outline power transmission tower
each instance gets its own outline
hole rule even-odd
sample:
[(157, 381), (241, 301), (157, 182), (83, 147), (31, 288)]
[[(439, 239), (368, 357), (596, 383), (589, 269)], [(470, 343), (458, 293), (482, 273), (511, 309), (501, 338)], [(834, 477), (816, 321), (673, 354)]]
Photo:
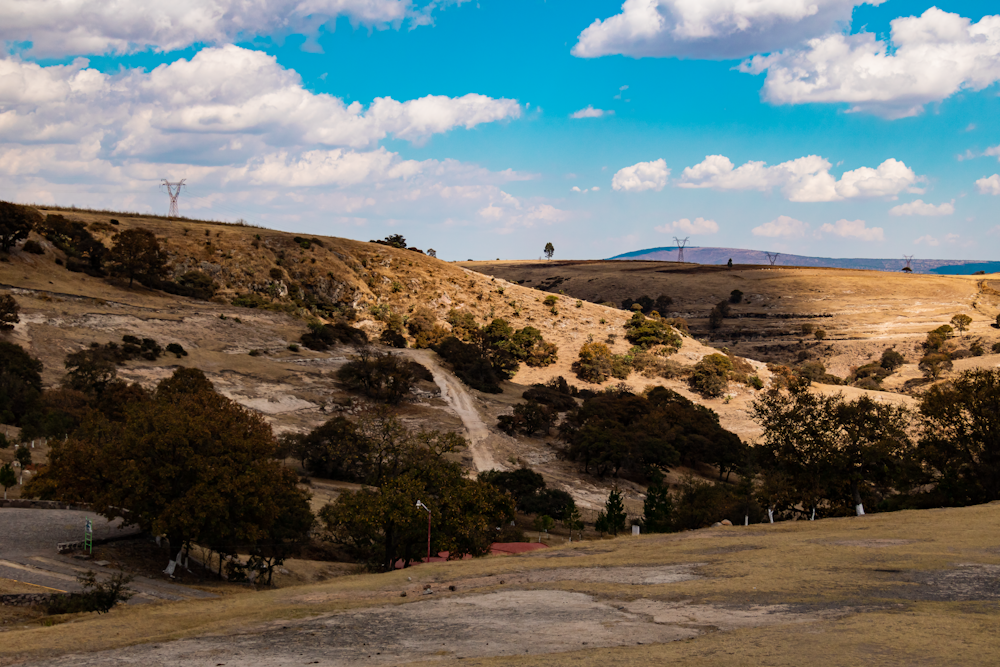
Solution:
[(689, 237), (682, 239), (678, 239), (677, 237), (673, 237), (678, 250), (678, 254), (677, 263), (684, 263), (684, 249), (689, 239)]
[(902, 255), (906, 262), (905, 267), (901, 270), (908, 273), (912, 272), (911, 263), (914, 256), (912, 255), (908, 256)]
[(775, 263), (780, 254), (781, 253), (771, 253), (765, 251), (765, 253), (771, 266), (774, 266)]
[(168, 217), (179, 217), (179, 213), (177, 201), (179, 195), (182, 187), (184, 186), (186, 179), (181, 179), (179, 182), (172, 183), (163, 178), (161, 185), (166, 187), (170, 202)]

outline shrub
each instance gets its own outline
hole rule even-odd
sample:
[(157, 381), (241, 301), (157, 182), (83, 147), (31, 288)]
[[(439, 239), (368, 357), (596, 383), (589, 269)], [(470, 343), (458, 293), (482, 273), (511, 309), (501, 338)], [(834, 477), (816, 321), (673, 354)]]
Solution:
[(502, 393), (500, 382), (509, 378), (508, 371), (495, 368), (479, 346), (463, 342), (453, 336), (449, 336), (432, 348), (451, 365), (456, 376), (469, 386), (487, 393)]
[(176, 280), (181, 289), (181, 295), (203, 300), (209, 300), (215, 294), (218, 287), (213, 280), (211, 276), (204, 272), (199, 270), (192, 270), (183, 274)]
[(814, 332), (814, 336), (817, 341), (823, 341), (827, 336), (827, 332), (822, 329), (818, 329)]
[(629, 321), (625, 323), (624, 327), (626, 331), (625, 337), (632, 344), (644, 349), (648, 349), (655, 345), (666, 345), (676, 350), (681, 346), (681, 340), (679, 335), (673, 331), (661, 320), (647, 318), (637, 311)]
[(398, 331), (392, 328), (387, 327), (381, 334), (379, 340), (383, 344), (390, 347), (401, 349), (407, 348), (407, 342), (404, 336)]
[(432, 348), (442, 342), (449, 334), (444, 328), (437, 324), (437, 315), (427, 307), (419, 306), (409, 317), (406, 325), (409, 332), (415, 339), (415, 348)]
[(804, 323), (801, 327), (801, 332), (805, 335), (812, 335), (815, 330), (814, 324), (808, 323)]
[(0, 295), (0, 331), (9, 331), (13, 329), (16, 324), (20, 322), (19, 316), (20, 308), (19, 304), (11, 294)]
[(583, 345), (579, 352), (579, 357), (572, 367), (578, 378), (596, 384), (603, 383), (612, 375), (613, 356), (607, 345), (597, 342), (590, 342)]
[(44, 249), (37, 241), (33, 240), (28, 240), (23, 244), (22, 249), (25, 252), (32, 254), (40, 255), (44, 254)]
[(977, 357), (982, 356), (986, 353), (982, 345), (981, 341), (977, 340), (971, 344), (969, 350), (972, 355)]
[(184, 356), (188, 356), (188, 354), (180, 344), (176, 343), (171, 343), (166, 346), (166, 352), (174, 354), (178, 359)]
[(902, 354), (891, 348), (883, 352), (880, 362), (880, 366), (891, 373), (893, 372), (905, 364), (905, 359)]
[(553, 295), (548, 295), (543, 301), (543, 305), (550, 307), (555, 307), (559, 300), (557, 296)]
[(358, 353), (338, 371), (338, 379), (350, 389), (364, 394), (374, 400), (391, 404), (397, 404), (409, 393), (414, 381), (413, 374), (407, 361), (387, 353), (378, 351), (368, 345), (363, 345), (358, 348)]
[(368, 342), (367, 335), (361, 330), (353, 327), (339, 319), (331, 324), (311, 323), (309, 331), (301, 336), (300, 343), (306, 348), (317, 351), (326, 351), (336, 343), (349, 344), (363, 344)]
[(297, 343), (292, 343), (287, 346), (288, 350), (294, 353), (296, 353), (300, 351), (300, 347)]
[(997, 342), (992, 344), (991, 348), (991, 352), (995, 354), (1000, 354), (1000, 342)]
[(455, 309), (451, 309), (447, 315), (446, 320), (452, 327), (452, 334), (458, 338), (465, 341), (470, 341), (475, 333), (479, 328), (476, 322), (473, 314), (467, 311), (459, 311)]
[(88, 571), (77, 576), (77, 581), (83, 585), (83, 592), (73, 593), (53, 596), (46, 605), (46, 613), (50, 615), (87, 612), (108, 613), (116, 604), (127, 602), (136, 593), (127, 586), (134, 578), (119, 571), (105, 582), (98, 581), (93, 571)]
[(565, 520), (575, 508), (575, 501), (568, 492), (557, 489), (544, 489), (523, 499), (518, 505), (518, 509), (528, 514), (545, 515), (557, 520)]
[(706, 397), (717, 397), (722, 395), (727, 387), (729, 372), (733, 369), (730, 360), (724, 355), (716, 353), (707, 355), (695, 365), (694, 370), (689, 379), (689, 383), (692, 390)]
[(664, 318), (663, 322), (685, 335), (690, 336), (690, 329), (687, 320), (683, 318)]
[(516, 404), (511, 415), (501, 415), (498, 419), (498, 429), (512, 436), (519, 432), (530, 437), (539, 431), (543, 431), (547, 434), (556, 421), (556, 412), (548, 407), (537, 402), (529, 400), (527, 402)]
[(935, 380), (939, 378), (942, 373), (951, 369), (953, 365), (950, 357), (946, 354), (939, 352), (931, 352), (924, 356), (920, 361), (918, 366), (925, 374), (928, 377)]
[(269, 302), (261, 294), (254, 292), (243, 294), (237, 294), (231, 301), (232, 306), (247, 308), (263, 308), (269, 305)]
[(736, 289), (731, 292), (729, 299), (729, 303), (734, 304), (738, 304), (742, 302), (744, 296), (742, 291)]

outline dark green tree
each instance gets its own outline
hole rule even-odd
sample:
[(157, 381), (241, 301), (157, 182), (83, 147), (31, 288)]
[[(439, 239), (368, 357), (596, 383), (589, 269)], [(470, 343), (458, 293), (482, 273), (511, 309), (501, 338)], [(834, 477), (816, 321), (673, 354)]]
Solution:
[(7, 500), (7, 489), (17, 484), (17, 477), (10, 463), (0, 466), (0, 486), (3, 486), (4, 490), (4, 499)]
[(650, 485), (647, 489), (647, 493), (644, 501), (642, 526), (646, 533), (664, 533), (673, 531), (673, 515), (674, 509), (672, 499), (667, 485), (661, 481)]
[(626, 529), (627, 515), (624, 507), (622, 495), (617, 486), (613, 486), (605, 505), (604, 514), (606, 518), (607, 526), (606, 532), (616, 535)]
[(20, 426), (28, 415), (38, 409), (41, 392), (41, 374), (43, 367), (40, 361), (32, 357), (22, 348), (16, 344), (0, 341), (0, 422)]
[(551, 260), (554, 254), (554, 247), (551, 242), (547, 242), (544, 248), (544, 253), (547, 259)]
[(142, 280), (161, 278), (166, 272), (167, 257), (152, 231), (141, 229), (129, 229), (114, 235), (112, 248), (109, 254), (112, 273), (129, 279), (129, 288), (133, 285), (135, 278)]
[(415, 380), (407, 360), (383, 351), (369, 345), (362, 345), (357, 348), (357, 352), (338, 372), (337, 376), (348, 388), (362, 393), (374, 400), (395, 405), (408, 395)]
[(9, 331), (13, 329), (16, 324), (20, 322), (19, 314), (20, 312), (20, 307), (14, 297), (8, 294), (0, 295), (0, 331)]
[(20, 241), (27, 238), (29, 234), (42, 220), (41, 216), (35, 209), (4, 201), (0, 201), (0, 250), (7, 252)]

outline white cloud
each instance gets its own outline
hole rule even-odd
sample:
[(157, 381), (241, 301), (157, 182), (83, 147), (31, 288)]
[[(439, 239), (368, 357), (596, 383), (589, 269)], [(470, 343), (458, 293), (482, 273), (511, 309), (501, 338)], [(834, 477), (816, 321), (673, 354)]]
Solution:
[(998, 161), (1000, 161), (1000, 145), (988, 148), (983, 152), (983, 156), (994, 156), (998, 157)]
[(662, 225), (655, 227), (655, 230), (662, 233), (669, 233), (676, 232), (695, 235), (704, 235), (717, 233), (719, 229), (718, 224), (714, 221), (699, 217), (692, 221), (686, 218), (675, 221), (668, 225)]
[(589, 105), (585, 108), (577, 111), (571, 114), (570, 118), (574, 119), (595, 118), (599, 118), (608, 115), (613, 115), (615, 111), (611, 110), (611, 111), (600, 109), (596, 109), (591, 105)]
[(752, 235), (773, 238), (783, 237), (788, 238), (805, 236), (810, 226), (806, 223), (790, 217), (782, 215), (776, 219), (751, 229)]
[(936, 206), (932, 204), (923, 202), (920, 198), (914, 201), (904, 204), (897, 205), (889, 210), (889, 215), (900, 216), (910, 216), (914, 215), (925, 216), (941, 216), (953, 214), (955, 210), (954, 201), (940, 204)]
[(600, 187), (596, 186), (589, 188), (582, 189), (577, 186), (572, 186), (571, 191), (579, 193), (596, 192), (600, 191)]
[(1000, 174), (995, 174), (991, 176), (978, 179), (975, 183), (980, 194), (1000, 195)]
[(623, 94), (629, 87), (628, 85), (624, 85), (619, 88), (619, 93), (615, 95), (613, 99), (621, 99)]
[(616, 173), (612, 180), (612, 187), (615, 191), (638, 192), (648, 190), (660, 191), (664, 188), (671, 172), (667, 165), (663, 158), (648, 162), (640, 162), (631, 166), (623, 168)]
[(502, 190), (492, 197), (490, 203), (478, 212), (479, 216), (485, 221), (494, 225), (495, 231), (505, 234), (521, 229), (562, 222), (569, 219), (570, 213), (544, 203), (528, 203)]
[(822, 225), (819, 230), (819, 234), (829, 234), (843, 238), (851, 238), (866, 241), (884, 241), (884, 236), (883, 229), (879, 227), (867, 228), (864, 220), (859, 220), (849, 221), (845, 219), (841, 219), (832, 224), (828, 223)]
[(741, 70), (755, 74), (767, 72), (762, 93), (764, 99), (775, 104), (830, 103), (848, 103), (851, 111), (869, 112), (891, 119), (918, 115), (926, 104), (943, 100), (961, 90), (981, 90), (1000, 79), (1000, 16), (985, 16), (978, 22), (932, 7), (919, 17), (901, 17), (891, 21), (891, 43), (879, 41), (873, 33), (848, 34), (837, 32), (809, 40), (806, 45), (767, 55), (756, 56), (741, 65)]
[(843, 173), (839, 180), (829, 173), (832, 163), (819, 156), (812, 155), (771, 166), (762, 161), (746, 163), (737, 168), (727, 156), (711, 155), (698, 164), (684, 169), (678, 186), (684, 188), (712, 188), (722, 190), (752, 190), (767, 191), (778, 186), (788, 200), (800, 202), (823, 202), (866, 197), (893, 197), (904, 191), (919, 192), (915, 185), (919, 179), (914, 172), (903, 163), (890, 158), (876, 168), (863, 167)]
[(618, 54), (635, 57), (684, 57), (714, 59), (727, 59), (774, 51), (798, 44), (806, 39), (826, 34), (850, 21), (853, 7), (863, 4), (880, 5), (883, 0), (788, 0), (625, 0), (620, 13), (603, 20), (597, 19), (580, 34), (572, 52), (575, 56), (587, 58)]
[(38, 57), (115, 53), (132, 53), (150, 48), (159, 51), (179, 50), (195, 44), (220, 44), (266, 35), (304, 34), (314, 37), (322, 25), (331, 30), (337, 17), (348, 17), (353, 24), (380, 29), (399, 26), (406, 21), (413, 26), (431, 23), (431, 11), (444, 4), (459, 4), (467, 0), (433, 1), (418, 7), (412, 0), (175, 0), (165, 3), (153, 3), (136, 0), (6, 0), (0, 4), (0, 40), (19, 43), (32, 42), (31, 55)]
[(918, 238), (913, 241), (914, 244), (932, 246), (936, 246), (940, 245), (939, 240), (934, 237), (930, 235), (925, 235)]

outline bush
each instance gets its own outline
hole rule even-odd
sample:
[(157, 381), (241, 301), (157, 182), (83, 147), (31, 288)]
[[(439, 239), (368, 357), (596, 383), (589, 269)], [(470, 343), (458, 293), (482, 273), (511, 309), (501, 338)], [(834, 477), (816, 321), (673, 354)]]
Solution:
[(347, 344), (363, 344), (368, 342), (367, 336), (362, 330), (352, 327), (344, 321), (339, 319), (331, 324), (311, 323), (309, 331), (301, 336), (300, 343), (306, 348), (317, 351), (326, 351), (336, 343)]
[(550, 307), (555, 307), (559, 300), (557, 296), (553, 295), (548, 295), (543, 301), (543, 305)]
[(827, 336), (827, 332), (822, 329), (818, 329), (814, 332), (814, 336), (817, 341), (823, 341)]
[(576, 402), (573, 397), (572, 390), (563, 377), (559, 376), (545, 384), (535, 384), (521, 395), (525, 400), (532, 401), (545, 405), (557, 412), (564, 412), (576, 407)]
[(607, 345), (597, 342), (590, 342), (583, 345), (579, 352), (579, 357), (572, 367), (578, 378), (588, 382), (597, 384), (605, 382), (612, 375), (613, 355)]
[(104, 582), (99, 582), (92, 570), (77, 576), (77, 581), (83, 585), (84, 590), (79, 593), (72, 593), (53, 596), (46, 605), (46, 613), (50, 615), (87, 612), (108, 613), (116, 604), (127, 602), (136, 593), (127, 586), (133, 581), (133, 577), (122, 572), (118, 572)]
[(509, 378), (505, 371), (496, 369), (479, 346), (463, 342), (453, 336), (449, 336), (433, 348), (438, 354), (450, 364), (456, 376), (469, 386), (487, 393), (502, 393), (500, 382)]
[(518, 505), (518, 509), (527, 514), (546, 515), (558, 520), (566, 519), (576, 506), (573, 498), (568, 492), (556, 489), (543, 489), (537, 493), (527, 497)]
[(736, 289), (731, 292), (729, 299), (729, 303), (734, 304), (738, 304), (742, 302), (744, 296), (742, 291)]
[(184, 356), (188, 356), (188, 354), (180, 344), (176, 343), (171, 343), (166, 346), (166, 352), (171, 353), (175, 355), (175, 357), (180, 358)]
[(626, 331), (625, 338), (634, 345), (646, 349), (656, 345), (665, 345), (677, 350), (681, 345), (680, 336), (669, 328), (663, 321), (655, 319), (649, 319), (637, 311), (624, 326)]
[(380, 336), (379, 341), (383, 344), (390, 347), (401, 349), (407, 348), (407, 342), (404, 336), (397, 330), (387, 327)]
[(891, 348), (883, 352), (880, 362), (881, 367), (891, 373), (893, 372), (905, 364), (905, 359), (902, 354)]
[(20, 310), (20, 306), (14, 297), (9, 294), (0, 295), (0, 331), (9, 331), (13, 329), (16, 324), (20, 322), (19, 316)]
[(516, 404), (511, 415), (503, 415), (498, 418), (498, 429), (512, 436), (519, 432), (530, 437), (539, 431), (543, 431), (547, 434), (556, 421), (556, 412), (548, 407), (530, 400), (524, 403)]
[(233, 306), (247, 308), (264, 308), (268, 306), (270, 302), (260, 294), (255, 292), (238, 294), (230, 301)]
[(683, 318), (666, 318), (662, 321), (684, 335), (690, 336), (690, 329), (687, 320)]
[(470, 341), (479, 328), (473, 314), (467, 311), (459, 311), (451, 308), (445, 320), (452, 326), (452, 335), (464, 341)]
[(387, 353), (379, 351), (367, 345), (359, 346), (358, 353), (338, 371), (338, 379), (350, 389), (364, 394), (374, 400), (391, 404), (398, 404), (409, 392), (413, 384), (414, 378), (407, 361)]
[(44, 254), (44, 249), (37, 241), (33, 240), (28, 240), (23, 244), (22, 249), (23, 251), (31, 254), (40, 255)]
[(707, 355), (695, 365), (694, 370), (689, 379), (689, 384), (692, 390), (706, 397), (717, 397), (722, 395), (727, 387), (729, 374), (732, 369), (731, 361), (724, 355), (716, 353), (716, 354)]
[(209, 300), (214, 296), (218, 287), (210, 276), (206, 273), (199, 270), (192, 270), (181, 275), (176, 282), (180, 289), (177, 291), (180, 295), (203, 300)]

